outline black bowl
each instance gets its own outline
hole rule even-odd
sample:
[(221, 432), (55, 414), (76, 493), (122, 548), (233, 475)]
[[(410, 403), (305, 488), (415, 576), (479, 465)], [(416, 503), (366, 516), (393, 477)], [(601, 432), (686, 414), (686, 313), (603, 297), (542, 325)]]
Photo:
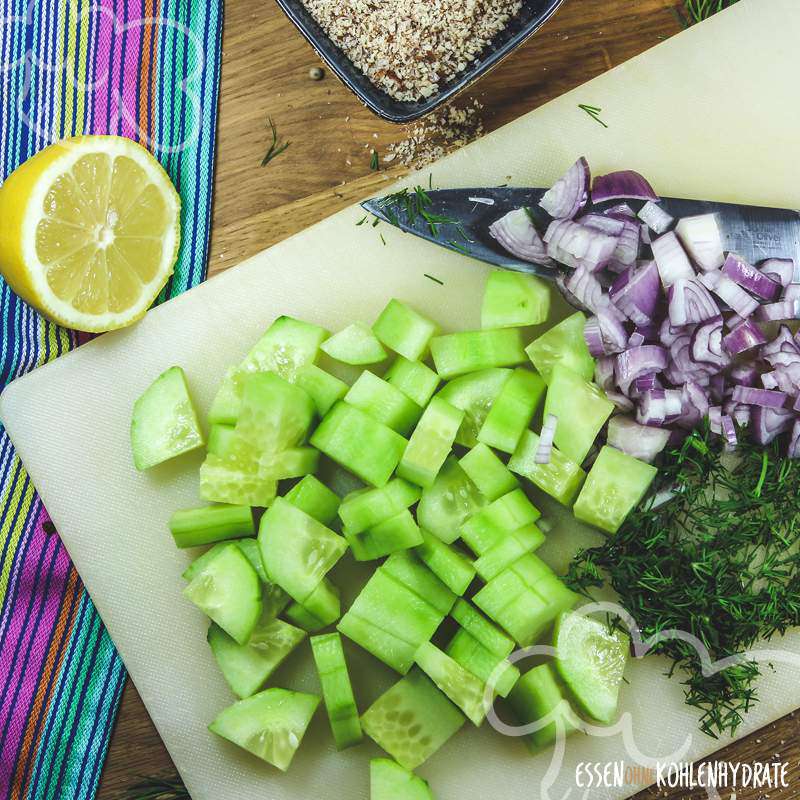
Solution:
[(564, 0), (525, 0), (520, 11), (466, 70), (441, 87), (437, 93), (421, 101), (416, 102), (398, 101), (374, 85), (346, 56), (330, 39), (311, 15), (300, 0), (276, 0), (284, 12), (314, 48), (326, 64), (363, 103), (378, 116), (395, 123), (405, 123), (423, 116), (452, 98), (492, 68), (536, 31), (554, 13)]

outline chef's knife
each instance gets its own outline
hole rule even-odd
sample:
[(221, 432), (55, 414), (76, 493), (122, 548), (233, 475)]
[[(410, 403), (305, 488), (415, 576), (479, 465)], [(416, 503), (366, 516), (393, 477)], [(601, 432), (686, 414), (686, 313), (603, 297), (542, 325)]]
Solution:
[[(519, 259), (504, 250), (489, 234), (489, 226), (509, 211), (523, 207), (529, 209), (541, 234), (552, 219), (537, 205), (546, 189), (500, 187), (495, 188), (451, 189), (400, 192), (387, 197), (370, 199), (361, 204), (363, 208), (380, 219), (408, 232), (441, 246), (503, 268), (527, 272), (551, 279), (555, 278), (555, 270)], [(753, 264), (770, 257), (794, 258), (796, 282), (800, 278), (800, 214), (795, 210), (663, 197), (659, 205), (674, 218), (714, 212), (724, 241), (723, 250), (735, 252)], [(591, 208), (601, 211), (620, 201), (610, 201)], [(642, 201), (627, 201), (636, 213), (642, 207)]]

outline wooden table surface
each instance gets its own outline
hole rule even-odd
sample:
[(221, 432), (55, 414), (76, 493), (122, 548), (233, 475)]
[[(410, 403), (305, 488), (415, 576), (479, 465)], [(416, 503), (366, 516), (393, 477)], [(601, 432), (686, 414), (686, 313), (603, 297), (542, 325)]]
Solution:
[[(309, 79), (309, 69), (319, 64), (317, 57), (272, 1), (232, 0), (226, 4), (215, 199), (209, 272), (219, 272), (371, 193), (378, 193), (386, 181), (403, 174), (401, 167), (375, 172), (370, 167), (371, 147), (383, 155), (389, 142), (405, 139), (403, 129), (376, 119), (329, 73), (320, 82)], [(487, 131), (498, 127), (681, 31), (680, 0), (567, 0), (561, 10), (529, 42), (470, 90), (464, 99), (477, 98), (484, 106), (483, 115)], [(126, 688), (98, 794), (99, 800), (116, 800), (143, 775), (174, 776), (175, 770), (130, 680)], [(789, 762), (792, 790), (738, 791), (737, 800), (800, 798), (800, 719), (793, 714), (720, 752), (723, 760), (749, 762), (779, 760)], [(259, 165), (271, 141), (265, 120), (272, 116), (282, 140), (292, 142), (287, 150), (263, 169)], [(661, 793), (649, 789), (638, 797), (706, 798), (705, 791)]]

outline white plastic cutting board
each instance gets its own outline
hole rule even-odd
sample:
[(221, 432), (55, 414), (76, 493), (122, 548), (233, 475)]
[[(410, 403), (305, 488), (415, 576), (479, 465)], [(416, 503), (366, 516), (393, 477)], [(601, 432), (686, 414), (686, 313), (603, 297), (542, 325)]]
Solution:
[[(198, 503), (196, 471), (200, 458), (190, 456), (142, 475), (132, 468), (127, 430), (133, 401), (158, 373), (174, 363), (183, 365), (201, 407), (208, 407), (218, 380), (278, 314), (292, 314), (335, 329), (355, 318), (370, 322), (391, 296), (400, 297), (454, 330), (476, 325), (485, 267), (381, 226), (386, 246), (371, 226), (354, 227), (362, 212), (352, 207), (153, 311), (133, 329), (104, 336), (13, 383), (2, 396), (1, 415), (179, 770), (195, 800), (299, 800), (312, 797), (363, 800), (368, 796), (367, 759), (379, 752), (372, 744), (335, 754), (321, 709), (288, 775), (283, 776), (207, 733), (206, 726), (232, 699), (205, 644), (206, 621), (182, 597), (180, 575), (190, 556), (175, 549), (165, 525), (172, 510)], [(796, 83), (800, 70), (800, 5), (794, 0), (743, 0), (740, 4), (534, 112), (435, 165), (432, 178), (437, 186), (547, 185), (582, 152), (597, 173), (621, 167), (640, 169), (665, 194), (800, 208), (800, 105)], [(632, 716), (628, 746), (621, 735), (571, 738), (553, 790), (546, 795), (540, 786), (550, 755), (530, 758), (522, 746), (488, 729), (465, 729), (419, 771), (433, 782), (439, 800), (479, 800), (499, 791), (508, 799), (583, 795), (574, 786), (576, 762), (621, 760), (630, 765), (674, 752), (688, 736), (685, 759), (712, 753), (718, 744), (696, 732), (695, 717), (683, 703), (679, 683), (662, 677), (664, 663), (648, 659), (630, 665), (622, 708)], [(800, 705), (798, 670), (780, 665), (763, 679), (759, 703), (740, 732), (749, 732)], [(356, 690), (362, 710), (392, 678), (372, 658), (350, 647)], [(544, 555), (559, 568), (586, 535), (564, 525), (551, 533)], [(275, 682), (301, 689), (318, 690), (306, 656), (298, 655), (282, 668)], [(607, 130), (576, 108), (580, 102), (601, 106)], [(591, 791), (591, 798), (621, 798), (640, 786)], [(800, 655), (800, 634), (793, 633), (780, 646)], [(445, 283), (442, 287), (422, 276), (427, 271)]]

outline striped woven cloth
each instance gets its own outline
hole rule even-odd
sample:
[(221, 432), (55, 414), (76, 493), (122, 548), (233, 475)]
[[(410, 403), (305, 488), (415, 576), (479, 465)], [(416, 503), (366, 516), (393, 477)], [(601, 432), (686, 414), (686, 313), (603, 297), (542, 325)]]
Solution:
[[(209, 234), (223, 0), (0, 0), (0, 176), (4, 177), (34, 153), (60, 137), (84, 133), (118, 133), (140, 141), (157, 155), (174, 182), (183, 200), (183, 241), (175, 274), (161, 298), (174, 296), (203, 279)], [(77, 800), (94, 797), (125, 675), (124, 669), (101, 622), (5, 432), (0, 427), (0, 798), (53, 798)], [(79, 337), (44, 320), (0, 283), (0, 385), (80, 344)]]

